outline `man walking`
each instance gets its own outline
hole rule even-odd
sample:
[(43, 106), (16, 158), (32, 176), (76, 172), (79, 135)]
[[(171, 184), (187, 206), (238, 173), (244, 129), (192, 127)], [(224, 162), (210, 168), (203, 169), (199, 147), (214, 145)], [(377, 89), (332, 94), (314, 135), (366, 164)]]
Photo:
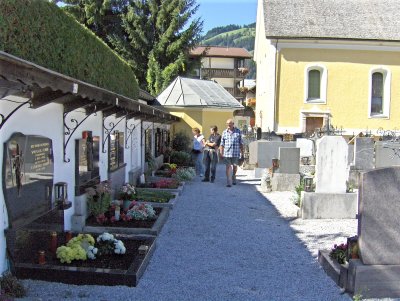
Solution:
[(227, 187), (231, 187), (232, 184), (236, 186), (236, 175), (239, 159), (243, 154), (243, 144), (241, 131), (235, 127), (232, 119), (228, 119), (226, 123), (227, 127), (223, 132), (221, 137), (220, 152), (221, 156), (223, 156), (226, 167)]
[(213, 183), (215, 179), (216, 173), (216, 168), (218, 161), (218, 150), (221, 140), (221, 136), (218, 132), (217, 126), (211, 126), (210, 130), (211, 134), (205, 144), (204, 156), (203, 160), (205, 167), (205, 173), (204, 177), (203, 182), (207, 182), (211, 180), (211, 183)]

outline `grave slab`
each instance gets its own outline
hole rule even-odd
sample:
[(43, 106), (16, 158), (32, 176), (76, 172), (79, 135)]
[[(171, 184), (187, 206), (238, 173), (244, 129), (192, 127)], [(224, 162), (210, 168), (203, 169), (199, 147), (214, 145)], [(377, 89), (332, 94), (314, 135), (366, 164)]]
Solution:
[(325, 193), (305, 192), (303, 191), (301, 195), (301, 217), (304, 219), (352, 219), (356, 218), (357, 212), (357, 193)]
[(295, 191), (297, 186), (300, 184), (300, 174), (275, 173), (274, 173), (271, 179), (272, 192), (273, 191)]
[(399, 257), (400, 243), (399, 237), (400, 231), (400, 225), (399, 221), (400, 211), (400, 167), (392, 167), (369, 171), (361, 175), (361, 183), (359, 197), (359, 215), (358, 230), (360, 253), (363, 263), (369, 265), (400, 265), (400, 255)]
[(316, 193), (346, 193), (346, 182), (348, 178), (348, 148), (347, 143), (343, 137), (335, 136), (325, 136), (317, 141), (317, 145), (316, 166), (315, 173)]
[(296, 148), (280, 147), (279, 150), (279, 168), (277, 173), (288, 174), (299, 174), (300, 158), (300, 148)]
[(349, 265), (346, 288), (347, 291), (354, 294), (361, 294), (363, 298), (400, 298), (400, 265), (369, 265), (363, 264), (361, 260), (357, 259), (350, 259)]
[(312, 140), (303, 138), (298, 138), (296, 141), (296, 147), (299, 148), (300, 148), (300, 156), (303, 157), (312, 157), (314, 154), (314, 144)]
[(369, 137), (357, 137), (359, 138), (355, 138), (354, 149), (354, 165), (355, 169), (360, 170), (366, 170), (364, 171), (372, 170), (374, 167), (374, 139)]

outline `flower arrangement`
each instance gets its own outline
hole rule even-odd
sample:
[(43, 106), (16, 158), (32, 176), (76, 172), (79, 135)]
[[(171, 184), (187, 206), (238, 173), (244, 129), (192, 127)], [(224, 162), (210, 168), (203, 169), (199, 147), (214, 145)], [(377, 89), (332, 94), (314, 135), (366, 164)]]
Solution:
[(104, 214), (105, 210), (106, 212), (111, 203), (111, 186), (109, 181), (103, 181), (93, 187), (86, 188), (87, 198), (87, 203), (90, 214), (97, 216)]
[(93, 247), (95, 242), (94, 238), (89, 234), (80, 234), (73, 238), (68, 242), (66, 246), (61, 246), (57, 248), (56, 253), (57, 258), (60, 259), (61, 263), (70, 263), (74, 260), (86, 260), (87, 258), (94, 259), (93, 255), (97, 254), (97, 250)]
[(154, 183), (155, 188), (158, 188), (163, 189), (161, 188), (168, 189), (175, 189), (179, 187), (179, 181), (175, 179), (161, 179), (163, 180), (159, 180)]
[[(74, 260), (86, 260), (88, 259), (95, 260), (97, 256), (113, 254), (126, 254), (126, 249), (122, 241), (115, 239), (113, 235), (108, 233), (103, 233), (97, 237), (96, 241), (95, 240), (92, 235), (88, 234), (80, 234), (69, 241), (66, 246), (61, 246), (57, 248), (56, 255), (61, 263), (66, 263), (70, 264)], [(95, 245), (96, 242), (97, 240), (97, 245)]]
[(348, 245), (343, 243), (339, 245), (335, 244), (331, 251), (329, 255), (332, 259), (336, 260), (339, 264), (343, 264), (347, 261), (346, 258), (348, 246), (346, 246)]
[(187, 168), (178, 168), (173, 176), (173, 177), (179, 181), (191, 181), (196, 175), (195, 169), (193, 167), (189, 167)]
[(120, 240), (115, 239), (113, 235), (109, 233), (105, 232), (97, 237), (98, 248), (99, 250), (99, 255), (114, 254), (124, 254), (126, 253), (126, 249), (122, 241)]
[(130, 218), (136, 220), (143, 220), (154, 219), (156, 218), (156, 214), (154, 209), (151, 205), (142, 203), (140, 204), (133, 202), (132, 206), (131, 206), (122, 219), (126, 218)]
[(130, 183), (126, 183), (120, 188), (118, 198), (120, 200), (131, 200), (135, 199), (136, 191), (134, 186), (129, 184)]

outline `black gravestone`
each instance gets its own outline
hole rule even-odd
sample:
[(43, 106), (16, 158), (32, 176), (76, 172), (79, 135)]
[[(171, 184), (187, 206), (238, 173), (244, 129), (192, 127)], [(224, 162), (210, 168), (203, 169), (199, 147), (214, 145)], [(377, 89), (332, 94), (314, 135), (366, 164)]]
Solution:
[(100, 179), (99, 174), (99, 142), (100, 138), (97, 136), (92, 136), (92, 133), (89, 131), (85, 131), (82, 136), (84, 138), (76, 140), (75, 157), (75, 194), (78, 195), (85, 193), (85, 189), (93, 186), (99, 183)]
[(20, 133), (14, 133), (4, 145), (3, 172), (3, 187), (8, 214), (9, 223), (11, 227), (17, 227), (25, 225), (42, 216), (50, 211), (52, 207), (51, 198), (53, 182), (54, 164), (53, 159), (52, 140), (45, 137), (33, 135), (24, 135)]

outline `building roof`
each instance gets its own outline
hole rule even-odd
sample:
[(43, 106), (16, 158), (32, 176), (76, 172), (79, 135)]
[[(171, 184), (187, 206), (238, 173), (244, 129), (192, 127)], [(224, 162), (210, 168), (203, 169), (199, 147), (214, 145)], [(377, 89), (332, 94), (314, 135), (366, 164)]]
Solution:
[(199, 46), (190, 51), (190, 55), (193, 56), (217, 57), (241, 58), (252, 58), (253, 56), (244, 48), (227, 47), (221, 46)]
[(234, 109), (243, 108), (243, 106), (226, 90), (216, 82), (209, 80), (205, 80), (177, 77), (157, 98), (158, 103), (163, 106), (182, 107), (201, 107), (205, 108), (209, 107), (215, 108)]
[(265, 35), (269, 38), (317, 38), (340, 39), (375, 40), (400, 41), (400, 0), (288, 0), (262, 0), (264, 9)]
[[(0, 52), (0, 100), (7, 96), (17, 96), (29, 99), (32, 108), (35, 109), (50, 103), (59, 103), (64, 105), (64, 112), (69, 112), (79, 108), (86, 108), (91, 107), (97, 111), (102, 111), (104, 115), (109, 114), (120, 114), (125, 115), (127, 119), (134, 118), (145, 120), (156, 120), (163, 123), (169, 123), (179, 121), (178, 118), (159, 108), (154, 107), (116, 93), (56, 72), (1, 51)], [(148, 97), (148, 95), (142, 91), (144, 96)]]

